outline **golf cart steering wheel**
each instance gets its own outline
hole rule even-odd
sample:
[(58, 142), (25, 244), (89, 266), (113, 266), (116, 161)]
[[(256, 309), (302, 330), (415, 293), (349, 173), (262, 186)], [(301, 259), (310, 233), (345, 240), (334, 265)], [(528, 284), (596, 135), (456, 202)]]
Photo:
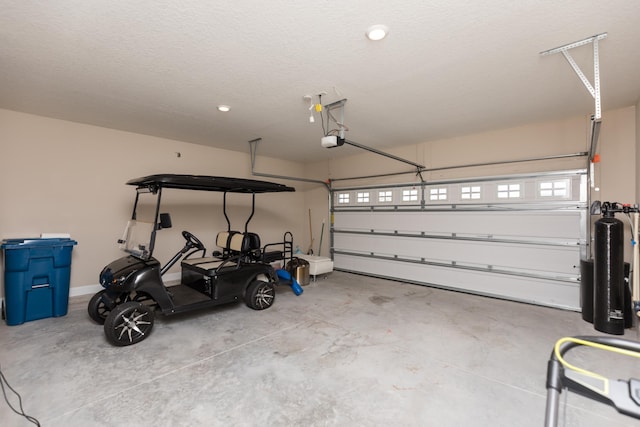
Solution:
[(205, 248), (201, 241), (197, 238), (191, 233), (185, 230), (186, 231), (182, 231), (182, 235), (187, 241), (187, 245), (198, 249), (199, 250), (204, 250)]

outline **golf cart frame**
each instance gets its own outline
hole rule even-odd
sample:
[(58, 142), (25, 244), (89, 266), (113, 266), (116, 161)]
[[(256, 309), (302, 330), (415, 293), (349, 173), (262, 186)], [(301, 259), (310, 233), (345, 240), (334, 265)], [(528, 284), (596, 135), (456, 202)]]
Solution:
[[(88, 304), (88, 313), (93, 320), (103, 325), (107, 340), (117, 346), (131, 345), (144, 340), (152, 331), (155, 310), (166, 316), (244, 300), (248, 307), (257, 310), (269, 308), (275, 300), (275, 286), (281, 283), (271, 263), (281, 260), (285, 262), (293, 257), (293, 235), (285, 231), (282, 241), (261, 246), (259, 235), (249, 232), (248, 226), (255, 213), (255, 195), (260, 193), (293, 192), (295, 188), (271, 182), (236, 178), (194, 175), (159, 174), (130, 180), (126, 183), (137, 188), (132, 214), (123, 237), (118, 242), (127, 255), (108, 264), (100, 274), (100, 283), (104, 289), (94, 295)], [(164, 266), (153, 256), (158, 230), (172, 227), (170, 214), (160, 212), (163, 189), (192, 190), (223, 193), (223, 211), (227, 224), (227, 230), (217, 233), (216, 244), (220, 247), (209, 256), (203, 243), (189, 231), (181, 231), (186, 243)], [(251, 195), (251, 213), (244, 226), (244, 231), (233, 231), (227, 212), (227, 193), (239, 193)], [(138, 221), (142, 194), (155, 196), (151, 222)], [(181, 279), (178, 285), (166, 286), (161, 277), (181, 259)]]

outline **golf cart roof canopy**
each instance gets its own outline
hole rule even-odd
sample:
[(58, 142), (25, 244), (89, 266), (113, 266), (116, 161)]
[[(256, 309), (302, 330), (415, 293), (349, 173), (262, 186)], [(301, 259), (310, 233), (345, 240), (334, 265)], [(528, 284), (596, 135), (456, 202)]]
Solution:
[(276, 183), (264, 181), (239, 178), (198, 175), (172, 174), (158, 174), (132, 179), (127, 182), (127, 185), (133, 185), (139, 188), (149, 188), (153, 189), (162, 188), (185, 189), (196, 190), (254, 194), (258, 193), (281, 192), (294, 192), (295, 188)]

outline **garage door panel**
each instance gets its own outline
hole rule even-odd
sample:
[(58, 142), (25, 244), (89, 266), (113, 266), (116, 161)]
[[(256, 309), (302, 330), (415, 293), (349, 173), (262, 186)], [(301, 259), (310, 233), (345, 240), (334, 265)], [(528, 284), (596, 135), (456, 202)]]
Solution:
[(580, 234), (580, 224), (581, 212), (576, 210), (572, 211), (559, 210), (548, 212), (434, 212), (429, 211), (413, 212), (342, 212), (335, 216), (334, 226), (336, 230), (358, 231), (374, 231), (403, 233), (410, 232), (423, 232), (427, 234), (459, 234), (484, 236), (488, 235), (499, 236), (543, 237), (551, 237), (559, 239), (576, 239)]
[[(392, 188), (347, 189), (333, 190), (332, 201), (341, 200), (339, 205), (333, 205), (332, 248), (336, 268), (368, 274), (507, 298), (575, 309), (579, 307), (579, 269), (581, 254), (587, 253), (587, 224), (589, 217), (586, 200), (586, 170), (545, 173), (528, 177), (513, 176), (454, 182), (402, 185)], [(405, 194), (414, 198), (401, 205), (393, 205)]]
[[(579, 290), (578, 284), (566, 283), (559, 284), (553, 281), (535, 279), (531, 278), (494, 274), (469, 270), (445, 268), (434, 266), (382, 260), (376, 260), (372, 263), (370, 259), (361, 257), (345, 255), (335, 259), (335, 268), (347, 271), (362, 272), (376, 276), (404, 280), (414, 283), (429, 285), (455, 290), (474, 293), (525, 302), (573, 310), (579, 309), (579, 300), (575, 297)], [(540, 292), (532, 294), (531, 289), (536, 289)]]
[(521, 244), (511, 244), (470, 241), (463, 241), (421, 238), (417, 237), (402, 237), (367, 235), (348, 235), (336, 233), (334, 240), (334, 249), (339, 252), (358, 252), (364, 254), (376, 254), (385, 256), (450, 263), (479, 265), (486, 266), (511, 268), (524, 270), (556, 272), (570, 274), (577, 274), (580, 266), (574, 262), (579, 258), (579, 247), (551, 247)]

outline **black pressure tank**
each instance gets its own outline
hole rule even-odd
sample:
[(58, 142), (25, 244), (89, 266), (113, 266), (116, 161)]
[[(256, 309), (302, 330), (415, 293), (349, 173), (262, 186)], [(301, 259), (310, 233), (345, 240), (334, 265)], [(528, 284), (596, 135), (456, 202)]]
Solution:
[(606, 210), (603, 217), (595, 223), (594, 278), (594, 301), (593, 323), (596, 330), (611, 334), (624, 335), (624, 247), (624, 230), (623, 223), (614, 217), (614, 213)]
[(581, 260), (580, 267), (581, 274), (580, 277), (580, 296), (582, 319), (590, 323), (593, 323), (594, 300), (594, 262), (592, 258), (588, 260)]

